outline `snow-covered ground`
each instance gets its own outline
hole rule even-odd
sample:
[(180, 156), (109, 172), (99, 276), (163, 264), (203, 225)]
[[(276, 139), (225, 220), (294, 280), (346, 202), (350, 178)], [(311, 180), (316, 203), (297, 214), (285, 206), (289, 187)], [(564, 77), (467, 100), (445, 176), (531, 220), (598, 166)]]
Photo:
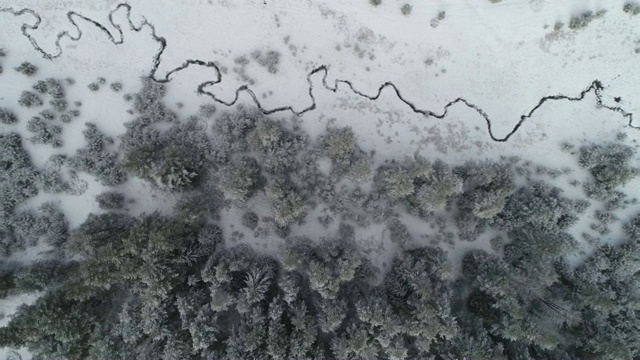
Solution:
[[(468, 160), (517, 156), (552, 169), (572, 168), (572, 172), (553, 181), (570, 197), (577, 197), (582, 188), (568, 185), (574, 178), (581, 181), (588, 175), (577, 167), (576, 157), (560, 150), (561, 143), (620, 141), (638, 147), (640, 102), (640, 17), (622, 12), (623, 0), (585, 1), (506, 0), (498, 3), (487, 1), (385, 1), (374, 7), (368, 1), (288, 0), (196, 0), (184, 1), (132, 0), (125, 6), (116, 1), (71, 0), (52, 2), (33, 0), (4, 0), (0, 2), (0, 46), (9, 52), (2, 65), (8, 70), (27, 60), (41, 68), (38, 78), (74, 78), (75, 84), (66, 87), (68, 101), (82, 101), (80, 120), (63, 127), (63, 147), (52, 152), (50, 147), (25, 143), (35, 164), (41, 167), (52, 153), (71, 154), (84, 145), (84, 122), (95, 122), (100, 130), (115, 138), (124, 132), (124, 122), (132, 120), (122, 94), (138, 92), (141, 76), (151, 74), (158, 81), (170, 81), (167, 104), (182, 115), (194, 114), (201, 104), (214, 104), (221, 109), (251, 102), (278, 118), (293, 116), (313, 140), (330, 124), (353, 127), (364, 150), (375, 151), (376, 164), (415, 153), (457, 164)], [(89, 212), (99, 211), (93, 198), (105, 188), (86, 175), (87, 190), (82, 196), (41, 194), (22, 206), (34, 208), (46, 201), (61, 203), (71, 227), (80, 225)], [(137, 201), (130, 206), (134, 214), (169, 209), (174, 200), (162, 198), (140, 180), (131, 180), (119, 188)], [(20, 92), (31, 86), (22, 75), (7, 71), (0, 77), (0, 106), (15, 106)], [(395, 244), (385, 244), (386, 233), (373, 226), (358, 233), (360, 243), (387, 254), (395, 249)], [(476, 241), (444, 246), (455, 260), (469, 247), (489, 248), (493, 233)], [(585, 28), (569, 29), (570, 19), (588, 11), (598, 14)], [(428, 244), (428, 232), (409, 216), (404, 220), (416, 237)], [(278, 243), (270, 237), (247, 237), (236, 241), (253, 243), (259, 250)], [(22, 299), (4, 299), (0, 306), (8, 315)], [(108, 83), (96, 94), (86, 88), (100, 76)], [(33, 114), (21, 111), (17, 131), (24, 133), (26, 120)], [(623, 221), (638, 210), (632, 206), (616, 214)], [(224, 210), (222, 218), (238, 219), (239, 209)], [(617, 242), (622, 230), (614, 225), (608, 241)], [(125, 88), (117, 94), (108, 88), (109, 83), (121, 82)], [(238, 225), (229, 219), (223, 229), (229, 235)], [(629, 195), (640, 187), (636, 180), (624, 188)], [(403, 15), (399, 9), (406, 3), (412, 5), (411, 14)], [(573, 228), (578, 240), (588, 223)], [(617, 141), (619, 132), (628, 136)]]

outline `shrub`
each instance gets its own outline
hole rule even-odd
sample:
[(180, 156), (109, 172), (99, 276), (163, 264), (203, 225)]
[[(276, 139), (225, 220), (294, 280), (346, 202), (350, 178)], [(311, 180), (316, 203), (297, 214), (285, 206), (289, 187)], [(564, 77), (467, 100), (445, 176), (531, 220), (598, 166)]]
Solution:
[(631, 15), (636, 15), (640, 14), (640, 4), (636, 2), (628, 2), (623, 5), (623, 11)]
[(118, 82), (115, 82), (110, 85), (111, 89), (115, 92), (120, 92), (123, 88), (123, 87), (122, 83)]
[(36, 82), (32, 87), (36, 92), (40, 94), (44, 94), (47, 93), (48, 89), (47, 82), (43, 80), (40, 80)]
[(18, 102), (20, 105), (28, 108), (42, 106), (43, 102), (38, 95), (32, 92), (28, 91), (23, 91), (20, 96)]
[(369, 0), (369, 3), (374, 6), (378, 6), (381, 5), (382, 1), (383, 0)]
[(590, 22), (599, 17), (603, 16), (606, 11), (602, 10), (594, 14), (592, 11), (588, 11), (576, 16), (572, 17), (570, 20), (568, 27), (573, 30), (576, 30), (584, 28), (589, 25)]
[(406, 16), (410, 15), (412, 11), (412, 5), (408, 4), (404, 4), (400, 9), (402, 14)]
[(579, 162), (580, 166), (590, 171), (595, 180), (585, 183), (584, 188), (588, 196), (597, 200), (605, 200), (612, 196), (614, 188), (623, 185), (638, 175), (639, 170), (630, 166), (630, 162), (635, 154), (635, 150), (631, 147), (626, 145), (615, 143), (604, 143), (606, 144), (591, 145), (580, 147)]
[(278, 65), (280, 61), (281, 54), (279, 52), (272, 50), (267, 51), (264, 54), (261, 50), (256, 50), (251, 53), (251, 57), (261, 66), (267, 68), (269, 73), (276, 74), (278, 70)]
[(97, 92), (100, 88), (99, 84), (95, 83), (91, 83), (88, 85), (88, 89), (93, 92)]
[(67, 108), (67, 104), (66, 100), (62, 99), (52, 99), (54, 100), (50, 100), (49, 103), (55, 111), (62, 112), (66, 110)]
[(42, 120), (42, 118), (36, 116), (29, 120), (27, 124), (27, 130), (35, 134), (30, 139), (33, 143), (51, 145), (56, 148), (63, 146), (61, 137), (62, 127), (58, 125), (54, 125), (46, 122)]
[(44, 119), (50, 121), (55, 120), (56, 116), (56, 114), (52, 111), (50, 109), (46, 109), (42, 111), (41, 111), (39, 115)]
[(17, 116), (13, 112), (6, 108), (0, 107), (0, 123), (7, 125), (9, 125), (14, 124), (18, 122), (18, 120)]
[(100, 208), (104, 210), (119, 210), (123, 208), (126, 200), (124, 194), (117, 192), (110, 191), (106, 191), (96, 196), (96, 200)]
[(65, 113), (60, 115), (60, 121), (63, 123), (70, 123), (72, 119), (72, 115), (68, 113)]
[(21, 65), (14, 69), (16, 70), (16, 71), (25, 75), (29, 77), (33, 76), (37, 73), (38, 69), (36, 66), (28, 62), (23, 62)]
[(52, 78), (48, 78), (47, 80), (46, 78), (46, 91), (49, 95), (55, 99), (63, 99), (65, 96), (65, 92), (64, 87), (60, 81), (56, 79)]
[(94, 123), (86, 123), (86, 128), (83, 133), (88, 146), (77, 150), (75, 155), (69, 159), (69, 166), (76, 171), (83, 171), (95, 176), (104, 185), (111, 186), (123, 183), (127, 178), (127, 174), (122, 165), (118, 159), (118, 154), (114, 152), (107, 152), (105, 149), (106, 144), (111, 144), (113, 140), (100, 132)]
[(257, 214), (254, 212), (247, 212), (242, 216), (241, 221), (242, 225), (254, 231), (257, 227), (259, 222), (259, 218)]

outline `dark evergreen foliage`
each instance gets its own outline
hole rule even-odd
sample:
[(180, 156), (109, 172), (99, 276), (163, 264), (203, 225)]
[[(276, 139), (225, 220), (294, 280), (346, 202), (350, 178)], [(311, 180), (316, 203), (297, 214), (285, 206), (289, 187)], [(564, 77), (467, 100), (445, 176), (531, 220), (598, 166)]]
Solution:
[(125, 203), (126, 198), (125, 198), (124, 194), (116, 192), (109, 191), (99, 194), (96, 198), (99, 208), (106, 210), (118, 210), (123, 208)]
[[(146, 78), (141, 92), (133, 96), (135, 115), (118, 144), (89, 122), (84, 131), (86, 145), (72, 156), (54, 155), (42, 171), (34, 168), (17, 133), (0, 134), (0, 251), (6, 256), (40, 242), (52, 249), (32, 264), (10, 264), (0, 261), (0, 297), (37, 291), (40, 297), (31, 305), (20, 307), (7, 326), (0, 328), (0, 347), (27, 347), (36, 358), (49, 359), (435, 359), (634, 359), (640, 356), (640, 215), (626, 220), (617, 246), (601, 245), (583, 262), (570, 266), (567, 260), (581, 250), (569, 231), (590, 203), (564, 197), (560, 189), (547, 183), (516, 178), (513, 159), (502, 162), (471, 162), (455, 167), (438, 160), (429, 161), (418, 156), (388, 163), (372, 171), (372, 158), (359, 147), (352, 128), (330, 128), (314, 145), (303, 132), (251, 109), (207, 114), (212, 118), (211, 133), (204, 132), (203, 120), (193, 117), (183, 121), (163, 104), (166, 87)], [(56, 193), (70, 190), (59, 171), (66, 166), (95, 175), (107, 187), (125, 182), (128, 172), (174, 193), (176, 204), (172, 213), (131, 215), (124, 209), (125, 195), (113, 188), (96, 196), (101, 213), (88, 215), (82, 224), (71, 230), (62, 211), (52, 201), (26, 210), (18, 206), (38, 193), (39, 188)], [(592, 174), (594, 186), (607, 194), (594, 218), (603, 225), (613, 225), (618, 220), (614, 210), (625, 198), (613, 188), (626, 183), (637, 172), (630, 167), (634, 149), (619, 145), (589, 146), (580, 149), (580, 164)], [(466, 250), (459, 263), (451, 263), (445, 250), (427, 245), (411, 225), (416, 221), (444, 233), (450, 223), (457, 227), (445, 235), (473, 241), (484, 230), (496, 231), (504, 241), (492, 243), (495, 254), (479, 250)], [(239, 222), (257, 237), (266, 229), (283, 240), (276, 255), (266, 255), (246, 244), (230, 245), (242, 237), (224, 233), (222, 219), (233, 212), (243, 214)], [(384, 272), (374, 266), (364, 252), (362, 228), (378, 222), (382, 235), (397, 244)], [(64, 90), (60, 82), (50, 79), (33, 87), (40, 94), (64, 101)], [(325, 234), (316, 234), (304, 223), (319, 218)], [(319, 170), (318, 162), (328, 159), (332, 163), (330, 175)], [(265, 199), (272, 212), (260, 219), (269, 209), (248, 207)], [(367, 180), (373, 172), (373, 189), (354, 183)], [(38, 130), (48, 117), (44, 115), (30, 126)]]
[(9, 125), (14, 124), (18, 122), (18, 119), (14, 112), (6, 108), (2, 107), (0, 107), (0, 123), (7, 125)]
[(36, 66), (28, 62), (22, 62), (20, 66), (16, 67), (15, 70), (16, 71), (25, 75), (29, 77), (33, 76), (37, 73), (38, 69)]
[(14, 251), (24, 248), (27, 241), (19, 235), (22, 227), (26, 228), (28, 223), (21, 223), (15, 213), (16, 206), (22, 202), (38, 194), (37, 181), (38, 173), (32, 164), (28, 154), (23, 147), (21, 137), (16, 133), (0, 134), (0, 250), (2, 254), (8, 255)]
[(20, 96), (18, 100), (18, 103), (22, 106), (29, 108), (34, 107), (38, 107), (43, 105), (43, 102), (41, 98), (36, 94), (30, 91), (23, 91)]
[(120, 184), (127, 180), (127, 174), (122, 165), (116, 152), (108, 151), (107, 147), (113, 143), (113, 140), (100, 132), (95, 124), (90, 123), (86, 123), (86, 128), (83, 133), (88, 146), (77, 150), (75, 155), (69, 159), (69, 166), (75, 170), (86, 172), (96, 177), (102, 184), (110, 186)]

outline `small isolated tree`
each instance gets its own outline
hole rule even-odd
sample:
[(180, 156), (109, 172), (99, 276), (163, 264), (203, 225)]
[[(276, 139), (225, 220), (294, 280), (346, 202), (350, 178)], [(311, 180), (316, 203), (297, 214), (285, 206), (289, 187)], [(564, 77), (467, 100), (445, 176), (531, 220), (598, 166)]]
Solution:
[(36, 66), (28, 62), (24, 62), (14, 70), (29, 77), (33, 76), (37, 73), (38, 69)]
[(630, 2), (626, 2), (623, 6), (623, 11), (628, 14), (632, 15), (636, 15), (640, 14), (640, 4), (636, 2), (628, 1)]
[(53, 78), (47, 78), (46, 81), (46, 93), (50, 95), (53, 99), (60, 100), (64, 99), (65, 95), (65, 90), (63, 85), (61, 81)]
[(241, 221), (242, 225), (254, 231), (257, 227), (259, 222), (259, 218), (257, 214), (254, 212), (246, 212), (242, 217)]
[(60, 147), (63, 145), (61, 137), (62, 131), (62, 127), (58, 125), (52, 124), (49, 122), (44, 121), (41, 117), (36, 116), (27, 121), (27, 130), (35, 134), (30, 139), (33, 143), (50, 145), (56, 148)]
[(584, 187), (586, 195), (597, 200), (606, 200), (612, 196), (616, 187), (623, 185), (640, 173), (638, 169), (631, 166), (631, 161), (635, 154), (635, 150), (631, 147), (626, 145), (615, 143), (600, 144), (584, 146), (580, 148), (579, 161), (580, 166), (590, 171), (594, 180), (585, 183)]
[(355, 135), (351, 127), (345, 127), (343, 128), (332, 128), (328, 129), (327, 133), (321, 137), (320, 144), (325, 154), (331, 159), (333, 166), (333, 171), (339, 176), (345, 176), (359, 182), (363, 181), (369, 177), (371, 173), (371, 158), (358, 146)]
[(18, 100), (18, 103), (22, 106), (29, 108), (34, 107), (38, 107), (43, 105), (43, 101), (42, 100), (37, 94), (30, 91), (23, 91), (20, 96)]
[(413, 8), (412, 5), (408, 4), (404, 4), (401, 8), (401, 13), (406, 16), (410, 15), (412, 11)]
[(11, 125), (17, 123), (18, 119), (14, 112), (6, 108), (2, 107), (0, 107), (0, 123), (7, 125)]

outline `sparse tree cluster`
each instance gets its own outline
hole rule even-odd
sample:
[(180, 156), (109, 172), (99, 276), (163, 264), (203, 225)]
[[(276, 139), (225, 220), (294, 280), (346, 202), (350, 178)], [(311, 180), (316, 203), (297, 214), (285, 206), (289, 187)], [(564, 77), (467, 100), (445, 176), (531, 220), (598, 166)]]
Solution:
[(543, 182), (533, 182), (516, 190), (512, 196), (510, 196), (502, 212), (497, 216), (496, 222), (500, 228), (507, 229), (521, 228), (528, 225), (541, 230), (552, 232), (562, 231), (567, 229), (578, 220), (577, 216), (585, 210), (589, 205), (588, 201), (580, 200), (574, 200), (566, 198), (561, 195), (562, 190)]
[(449, 202), (456, 194), (460, 194), (463, 190), (463, 180), (446, 163), (439, 161), (432, 163), (421, 157), (415, 157), (411, 159), (406, 159), (402, 162), (379, 167), (374, 178), (374, 183), (379, 190), (393, 199), (400, 200), (408, 206), (410, 212), (419, 216), (428, 217), (434, 212), (444, 210)]
[[(457, 166), (417, 156), (389, 162), (374, 170), (372, 157), (361, 149), (351, 128), (330, 128), (314, 144), (300, 129), (251, 109), (209, 113), (211, 130), (205, 132), (202, 118), (179, 119), (163, 102), (166, 87), (146, 78), (141, 93), (131, 96), (135, 115), (118, 144), (90, 122), (83, 132), (87, 144), (72, 156), (57, 154), (50, 158), (45, 169), (36, 169), (16, 133), (0, 134), (0, 249), (5, 257), (36, 244), (46, 244), (48, 251), (33, 263), (9, 264), (0, 259), (0, 298), (36, 291), (39, 297), (32, 305), (21, 307), (0, 332), (0, 347), (26, 347), (37, 358), (72, 359), (341, 359), (634, 359), (640, 356), (640, 247), (640, 214), (625, 220), (616, 245), (599, 246), (582, 262), (570, 266), (567, 260), (582, 250), (570, 231), (593, 201), (603, 201), (593, 217), (605, 228), (623, 218), (614, 211), (623, 197), (617, 189), (635, 176), (633, 148), (616, 144), (590, 145), (580, 148), (580, 164), (594, 178), (585, 189), (591, 201), (566, 197), (561, 189), (539, 179), (531, 181), (528, 164), (516, 171), (517, 160), (470, 162)], [(88, 215), (82, 224), (71, 230), (62, 210), (54, 201), (25, 209), (19, 206), (41, 190), (68, 193), (71, 185), (62, 180), (61, 171), (64, 166), (93, 175), (105, 186), (121, 185), (131, 174), (173, 193), (177, 201), (171, 213), (130, 214), (124, 204), (129, 201), (118, 186), (96, 196), (99, 213)], [(426, 245), (421, 226), (446, 232), (446, 241), (474, 240), (485, 230), (493, 231), (492, 253), (480, 249), (466, 250), (459, 261), (439, 247)], [(373, 222), (394, 245), (384, 270), (376, 268), (361, 245)], [(245, 230), (260, 238), (264, 228), (280, 237), (281, 247), (269, 256), (243, 243)], [(64, 90), (59, 81), (48, 80), (35, 83), (33, 95), (64, 100)], [(58, 120), (68, 104), (60, 102), (39, 114), (44, 125)], [(237, 212), (240, 225), (227, 234), (220, 219)], [(327, 234), (316, 234), (305, 222), (317, 220)], [(96, 86), (106, 85), (106, 79), (97, 79)], [(259, 192), (270, 202), (263, 206)], [(328, 172), (318, 164), (331, 164)]]
[(87, 146), (76, 151), (76, 154), (72, 157), (68, 161), (71, 168), (77, 171), (86, 172), (96, 177), (102, 184), (110, 186), (120, 184), (127, 180), (127, 174), (120, 161), (117, 153), (113, 151), (108, 151), (108, 146), (113, 144), (113, 139), (101, 133), (95, 124), (91, 123), (86, 123), (86, 127), (83, 133)]
[(358, 146), (355, 134), (349, 126), (344, 128), (330, 128), (320, 140), (320, 144), (324, 151), (324, 154), (330, 158), (333, 166), (332, 170), (338, 177), (345, 176), (355, 181), (360, 182), (365, 180), (371, 175), (371, 158)]
[(15, 212), (16, 206), (26, 200), (38, 194), (37, 179), (38, 172), (32, 164), (28, 154), (23, 147), (21, 137), (16, 133), (0, 134), (0, 180), (0, 251), (5, 255), (10, 255), (13, 251), (23, 249), (27, 241), (20, 234), (22, 228), (26, 226)]
[(603, 144), (594, 144), (581, 147), (579, 153), (579, 165), (590, 171), (594, 180), (584, 183), (584, 189), (587, 196), (596, 200), (603, 201), (619, 196), (615, 190), (618, 186), (622, 186), (639, 174), (639, 170), (631, 165), (631, 161), (635, 153), (634, 149), (626, 145), (615, 143), (607, 143)]

